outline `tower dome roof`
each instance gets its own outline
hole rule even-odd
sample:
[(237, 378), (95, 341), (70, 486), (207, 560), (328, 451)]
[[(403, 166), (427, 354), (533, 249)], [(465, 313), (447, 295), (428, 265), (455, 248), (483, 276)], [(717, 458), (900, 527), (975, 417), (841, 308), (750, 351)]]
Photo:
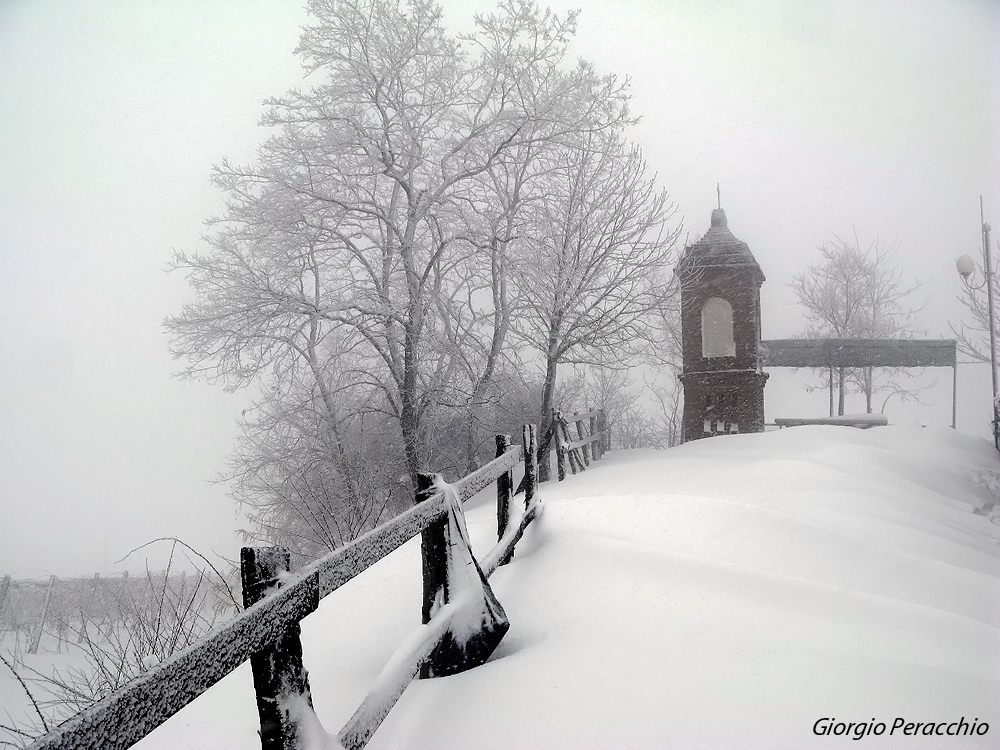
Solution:
[(765, 278), (748, 245), (734, 236), (728, 228), (727, 219), (724, 209), (718, 208), (712, 211), (710, 228), (700, 239), (687, 247), (677, 267), (677, 273), (697, 267), (716, 266), (747, 266), (753, 268), (761, 283)]

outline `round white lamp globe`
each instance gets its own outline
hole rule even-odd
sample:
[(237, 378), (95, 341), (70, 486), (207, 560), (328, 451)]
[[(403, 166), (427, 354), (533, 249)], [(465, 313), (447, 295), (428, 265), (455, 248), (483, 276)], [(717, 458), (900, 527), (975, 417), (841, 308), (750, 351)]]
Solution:
[(956, 266), (958, 271), (963, 278), (967, 278), (975, 271), (975, 262), (969, 255), (964, 254), (958, 258), (956, 262)]

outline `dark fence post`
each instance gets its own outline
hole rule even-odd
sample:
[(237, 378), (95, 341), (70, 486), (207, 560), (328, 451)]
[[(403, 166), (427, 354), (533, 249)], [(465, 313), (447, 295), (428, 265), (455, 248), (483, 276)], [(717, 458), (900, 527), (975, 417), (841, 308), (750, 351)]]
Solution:
[[(580, 441), (584, 440), (585, 435), (581, 419), (577, 419), (578, 413), (574, 411), (574, 421), (578, 438)], [(589, 466), (590, 460), (590, 456), (589, 445), (583, 445), (581, 448), (581, 453), (583, 460), (585, 466)]]
[[(290, 716), (288, 707), (280, 705), (284, 700), (299, 694), (312, 708), (312, 700), (308, 680), (308, 674), (303, 665), (299, 623), (295, 622), (288, 627), (280, 638), (270, 646), (250, 656), (261, 728), (260, 733), (262, 750), (298, 750), (302, 745), (297, 726)], [(279, 575), (289, 570), (290, 554), (285, 548), (260, 548), (242, 547), (241, 552), (241, 572), (244, 606), (248, 608), (265, 597), (274, 589), (281, 585)], [(318, 607), (318, 587), (315, 596)]]
[[(502, 474), (497, 480), (497, 530), (498, 542), (503, 539), (509, 525), (510, 511), (510, 501), (513, 487), (511, 470)], [(506, 435), (496, 435), (496, 457), (498, 458), (505, 454), (510, 445), (510, 437)], [(510, 554), (501, 559), (499, 564), (504, 565), (510, 562), (513, 555), (513, 549)]]
[(561, 428), (562, 417), (560, 412), (554, 412), (551, 427), (551, 435), (555, 439), (557, 459), (558, 480), (563, 481), (566, 476), (566, 452), (563, 434)]
[(527, 424), (522, 426), (522, 438), (524, 453), (525, 472), (524, 476), (525, 498), (525, 508), (529, 508), (533, 501), (537, 490), (538, 483), (537, 444), (537, 427), (533, 424)]
[[(592, 456), (594, 460), (598, 460), (600, 457), (600, 445), (601, 441), (600, 438), (597, 442), (591, 443), (592, 449)], [(596, 433), (596, 418), (592, 415), (589, 419), (589, 427), (590, 437), (594, 437)]]
[[(446, 574), (447, 564), (445, 534), (446, 518), (425, 528), (421, 533), (422, 578), (423, 582), (422, 613), (422, 624), (428, 623), (432, 616), (435, 602), (440, 595), (443, 602), (443, 591), (439, 594), (446, 584)], [(430, 473), (420, 473), (417, 477), (417, 485), (414, 504), (425, 501), (434, 494), (433, 485), (435, 475)], [(429, 660), (420, 666), (420, 678), (424, 679), (431, 676)]]

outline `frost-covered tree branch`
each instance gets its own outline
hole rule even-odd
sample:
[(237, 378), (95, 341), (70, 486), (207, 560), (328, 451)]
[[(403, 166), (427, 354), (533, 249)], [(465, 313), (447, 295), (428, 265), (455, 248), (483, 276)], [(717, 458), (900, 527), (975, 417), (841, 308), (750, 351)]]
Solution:
[[(860, 338), (905, 338), (915, 334), (915, 315), (921, 306), (915, 306), (909, 301), (922, 284), (917, 281), (907, 281), (896, 258), (897, 244), (883, 245), (877, 238), (863, 248), (856, 234), (850, 240), (838, 237), (820, 247), (821, 261), (795, 277), (791, 285), (808, 319), (805, 337)], [(865, 396), (867, 412), (871, 414), (873, 395), (881, 390), (907, 398), (918, 398), (920, 389), (906, 388), (901, 384), (907, 373), (897, 368), (882, 368), (883, 381), (879, 382), (876, 371), (870, 368), (841, 368), (827, 373), (829, 388), (838, 390), (838, 414), (844, 414), (846, 389), (850, 386)]]
[[(647, 175), (640, 154), (623, 142), (622, 129), (630, 123), (628, 82), (601, 75), (588, 63), (567, 64), (567, 47), (575, 31), (575, 13), (562, 18), (523, 0), (504, 0), (493, 13), (476, 17), (477, 32), (460, 38), (447, 33), (440, 8), (427, 0), (314, 0), (298, 48), (310, 85), (269, 100), (261, 123), (271, 131), (251, 165), (219, 164), (213, 179), (226, 198), (226, 211), (211, 223), (202, 250), (176, 254), (174, 268), (188, 275), (194, 299), (167, 322), (174, 355), (186, 361), (185, 373), (236, 389), (254, 384), (262, 394), (228, 474), (259, 525), (253, 535), (299, 536), (305, 551), (340, 544), (386, 510), (398, 509), (420, 470), (449, 468), (456, 449), (466, 457), (453, 468), (473, 468), (485, 451), (504, 384), (518, 379), (511, 338), (540, 340), (528, 319), (558, 319), (554, 356), (561, 361), (615, 358), (646, 334), (646, 313), (657, 301), (662, 250), (674, 237), (665, 226), (672, 209)], [(524, 282), (531, 256), (554, 258), (535, 269), (534, 288)], [(371, 439), (381, 445), (383, 471), (372, 471)], [(547, 285), (557, 292), (554, 301), (536, 292)]]

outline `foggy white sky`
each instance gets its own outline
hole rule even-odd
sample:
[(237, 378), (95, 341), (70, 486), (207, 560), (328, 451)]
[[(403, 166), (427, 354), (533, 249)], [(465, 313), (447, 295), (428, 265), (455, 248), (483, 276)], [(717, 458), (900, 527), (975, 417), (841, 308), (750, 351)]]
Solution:
[[(298, 1), (195, 2), (8, 0), (0, 4), (0, 572), (22, 576), (108, 572), (126, 551), (156, 536), (177, 535), (200, 549), (236, 555), (238, 519), (223, 487), (208, 484), (229, 452), (246, 396), (175, 378), (160, 321), (179, 309), (187, 294), (184, 279), (162, 272), (174, 249), (195, 248), (205, 219), (221, 210), (221, 199), (208, 183), (210, 165), (224, 157), (248, 161), (263, 133), (257, 126), (262, 100), (302, 81), (293, 51), (305, 13)], [(1000, 5), (983, 1), (900, 2), (799, 0), (758, 2), (558, 1), (553, 9), (583, 8), (574, 52), (632, 80), (634, 110), (645, 118), (632, 134), (680, 207), (692, 241), (705, 232), (719, 181), (731, 230), (749, 244), (768, 278), (762, 290), (764, 338), (796, 335), (804, 325), (786, 283), (817, 258), (816, 247), (836, 233), (899, 241), (899, 257), (911, 275), (927, 280), (920, 324), (929, 336), (949, 336), (947, 320), (959, 317), (954, 257), (978, 250), (979, 194), (985, 195), (987, 219), (1000, 229), (1000, 169), (997, 133), (1000, 72)], [(960, 429), (987, 433), (988, 371), (969, 365), (960, 375)], [(766, 391), (770, 416), (796, 408), (802, 377), (776, 372)], [(925, 419), (940, 424), (950, 419), (950, 374), (942, 376)], [(444, 1), (447, 21), (468, 30), (473, 11), (489, 10), (493, 3)]]

